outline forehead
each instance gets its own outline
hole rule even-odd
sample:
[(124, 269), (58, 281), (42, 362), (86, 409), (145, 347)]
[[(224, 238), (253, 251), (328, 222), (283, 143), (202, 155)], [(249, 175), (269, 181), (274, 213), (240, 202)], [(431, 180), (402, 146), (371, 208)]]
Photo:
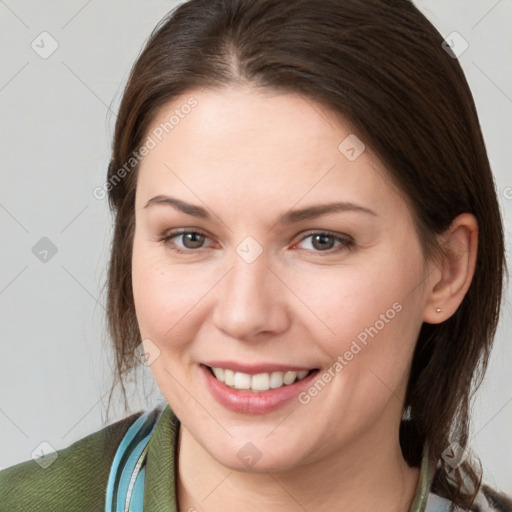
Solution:
[[(388, 208), (397, 206), (396, 197), (397, 193), (381, 163), (364, 147), (351, 126), (317, 103), (298, 94), (257, 90), (245, 87), (231, 87), (223, 89), (193, 90), (175, 99), (160, 110), (146, 133), (154, 142), (154, 146), (141, 162), (137, 187), (138, 208), (153, 195), (167, 193), (178, 194), (191, 200), (223, 200), (239, 207), (239, 211), (252, 212), (258, 208), (270, 208), (285, 201), (291, 205), (298, 202), (344, 200), (370, 204), (374, 207)], [(185, 107), (194, 103), (194, 108)]]

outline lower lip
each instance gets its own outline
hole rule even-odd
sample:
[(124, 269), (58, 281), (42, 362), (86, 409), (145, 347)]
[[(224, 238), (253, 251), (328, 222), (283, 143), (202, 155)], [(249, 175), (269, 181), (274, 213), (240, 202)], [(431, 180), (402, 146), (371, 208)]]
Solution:
[(313, 371), (302, 380), (289, 385), (284, 385), (279, 388), (261, 392), (254, 392), (243, 390), (234, 389), (221, 382), (214, 377), (206, 366), (200, 365), (201, 372), (206, 380), (206, 384), (214, 398), (222, 405), (228, 409), (235, 412), (247, 414), (266, 414), (274, 411), (282, 407), (293, 399), (303, 390), (307, 387), (317, 374), (318, 370)]

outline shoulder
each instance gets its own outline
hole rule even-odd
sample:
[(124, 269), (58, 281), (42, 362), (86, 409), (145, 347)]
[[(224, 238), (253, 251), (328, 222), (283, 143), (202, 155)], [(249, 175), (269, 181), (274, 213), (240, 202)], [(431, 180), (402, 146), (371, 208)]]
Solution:
[(482, 484), (472, 504), (469, 509), (465, 509), (458, 506), (450, 507), (454, 504), (449, 500), (430, 491), (425, 512), (462, 512), (467, 510), (471, 512), (512, 512), (512, 498), (504, 493), (498, 491), (485, 484)]
[(143, 412), (139, 412), (112, 424), (78, 441), (66, 448), (55, 452), (56, 458), (49, 464), (41, 464), (34, 460), (30, 460), (0, 471), (0, 512), (63, 511), (70, 512), (76, 510), (100, 511), (104, 510), (105, 491), (111, 464), (118, 446), (128, 429)]
[(475, 512), (512, 512), (512, 497), (496, 490), (485, 484), (483, 484), (480, 489), (475, 499)]

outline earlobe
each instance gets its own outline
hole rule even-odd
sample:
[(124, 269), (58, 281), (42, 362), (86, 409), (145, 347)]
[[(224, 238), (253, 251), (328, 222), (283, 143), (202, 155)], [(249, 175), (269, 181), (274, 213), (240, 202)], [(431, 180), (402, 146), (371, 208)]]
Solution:
[(453, 315), (461, 303), (472, 281), (476, 264), (478, 240), (478, 224), (473, 214), (465, 213), (456, 217), (449, 228), (441, 237), (441, 244), (442, 258), (438, 265), (435, 281), (431, 282), (428, 296), (425, 305), (423, 320), (428, 323), (436, 324), (444, 321)]

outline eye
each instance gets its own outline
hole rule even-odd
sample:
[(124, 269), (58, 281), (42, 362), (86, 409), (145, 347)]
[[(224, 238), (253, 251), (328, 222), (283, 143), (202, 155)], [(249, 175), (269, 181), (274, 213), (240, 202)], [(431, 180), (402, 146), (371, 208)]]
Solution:
[[(206, 234), (196, 230), (190, 230), (182, 229), (180, 230), (176, 230), (161, 237), (158, 240), (168, 246), (172, 250), (178, 253), (194, 252), (194, 250), (203, 248), (204, 241), (208, 238)], [(171, 239), (178, 238), (179, 240), (180, 236), (184, 247), (177, 246)]]
[[(351, 249), (354, 244), (354, 240), (347, 235), (341, 235), (329, 232), (320, 231), (306, 233), (297, 244), (303, 243), (306, 239), (311, 239), (310, 246), (305, 248), (307, 251), (318, 253), (325, 253), (330, 254), (340, 252), (344, 250)], [(204, 248), (205, 241), (209, 239), (207, 235), (197, 230), (180, 229), (171, 232), (159, 238), (159, 242), (163, 243), (172, 250), (178, 253), (191, 253)], [(177, 245), (171, 240), (181, 238), (182, 246)]]
[(305, 249), (313, 252), (330, 254), (339, 252), (343, 250), (350, 249), (354, 244), (354, 240), (350, 237), (346, 235), (340, 235), (329, 232), (315, 231), (317, 232), (310, 232), (302, 237), (299, 243), (301, 243), (308, 239), (311, 239), (310, 243), (310, 247)]

